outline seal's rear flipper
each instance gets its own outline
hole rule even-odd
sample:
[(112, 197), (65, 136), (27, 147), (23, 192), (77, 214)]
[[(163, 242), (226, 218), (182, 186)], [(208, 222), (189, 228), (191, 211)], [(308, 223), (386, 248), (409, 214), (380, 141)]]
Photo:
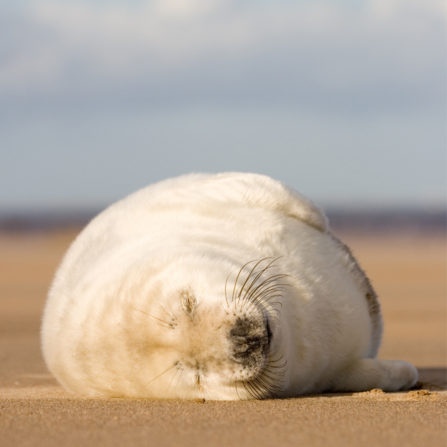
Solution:
[(327, 220), (323, 212), (307, 198), (280, 182), (259, 174), (229, 172), (213, 176), (201, 174), (188, 175), (183, 177), (181, 193), (193, 199), (194, 204), (211, 200), (214, 203), (220, 203), (229, 206), (245, 206), (253, 208), (262, 208), (281, 213), (290, 217), (295, 218), (322, 232), (326, 231), (328, 227)]
[(336, 384), (330, 391), (345, 392), (352, 392), (367, 391), (373, 389), (379, 389), (390, 392), (399, 390), (410, 389), (416, 382), (418, 378), (418, 373), (415, 367), (409, 363), (404, 361), (398, 361), (371, 359), (360, 359), (341, 375), (336, 380)]

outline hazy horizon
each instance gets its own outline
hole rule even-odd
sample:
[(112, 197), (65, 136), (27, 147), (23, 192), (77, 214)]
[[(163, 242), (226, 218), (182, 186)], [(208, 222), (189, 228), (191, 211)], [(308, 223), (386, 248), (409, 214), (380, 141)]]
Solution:
[(243, 171), (269, 175), (295, 188), (323, 207), (391, 209), (395, 208), (444, 209), (446, 198), (446, 15), (444, 2), (437, 0), (260, 0), (112, 0), (0, 0), (0, 36), (5, 50), (0, 55), (0, 214), (35, 212), (41, 210), (66, 211), (104, 207), (142, 187), (166, 178), (193, 172)]

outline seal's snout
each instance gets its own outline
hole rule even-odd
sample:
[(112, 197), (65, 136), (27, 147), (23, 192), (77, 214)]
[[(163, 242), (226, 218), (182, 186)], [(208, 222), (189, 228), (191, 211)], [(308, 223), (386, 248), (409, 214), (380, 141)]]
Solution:
[(264, 365), (268, 354), (269, 338), (269, 332), (264, 321), (248, 317), (238, 317), (233, 327), (230, 331), (229, 336), (232, 348), (232, 360), (243, 368), (246, 377), (252, 377), (258, 374)]

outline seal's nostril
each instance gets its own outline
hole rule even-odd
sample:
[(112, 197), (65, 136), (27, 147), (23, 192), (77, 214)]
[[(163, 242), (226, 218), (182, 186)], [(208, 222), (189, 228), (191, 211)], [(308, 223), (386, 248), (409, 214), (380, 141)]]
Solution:
[(230, 331), (230, 337), (245, 337), (253, 335), (259, 333), (265, 332), (265, 327), (263, 321), (259, 321), (259, 320), (255, 318), (244, 317), (240, 317), (236, 319), (234, 327)]
[(271, 329), (269, 320), (267, 319), (266, 323), (266, 327), (268, 339), (268, 345), (272, 344), (271, 343), (273, 334)]
[(232, 342), (237, 345), (242, 345), (247, 343), (247, 337), (245, 336), (232, 336)]

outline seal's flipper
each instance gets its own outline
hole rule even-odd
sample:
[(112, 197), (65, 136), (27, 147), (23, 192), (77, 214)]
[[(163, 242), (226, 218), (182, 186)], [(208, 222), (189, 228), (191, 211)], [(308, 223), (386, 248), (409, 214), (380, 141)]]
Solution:
[(360, 359), (352, 365), (337, 377), (335, 386), (330, 390), (340, 392), (351, 392), (368, 391), (372, 389), (379, 389), (390, 392), (402, 390), (411, 388), (416, 382), (418, 378), (418, 373), (415, 367), (409, 363), (404, 361), (398, 361), (371, 359)]
[(214, 204), (219, 203), (227, 207), (240, 206), (265, 209), (278, 212), (301, 221), (322, 232), (326, 231), (328, 227), (327, 220), (323, 212), (308, 199), (280, 182), (259, 174), (229, 172), (216, 175), (194, 174), (182, 177), (175, 183), (165, 185), (171, 189), (175, 188), (179, 190), (176, 196), (169, 196), (169, 201), (176, 200), (181, 196), (183, 203), (186, 196), (192, 205), (198, 205), (208, 203)]

